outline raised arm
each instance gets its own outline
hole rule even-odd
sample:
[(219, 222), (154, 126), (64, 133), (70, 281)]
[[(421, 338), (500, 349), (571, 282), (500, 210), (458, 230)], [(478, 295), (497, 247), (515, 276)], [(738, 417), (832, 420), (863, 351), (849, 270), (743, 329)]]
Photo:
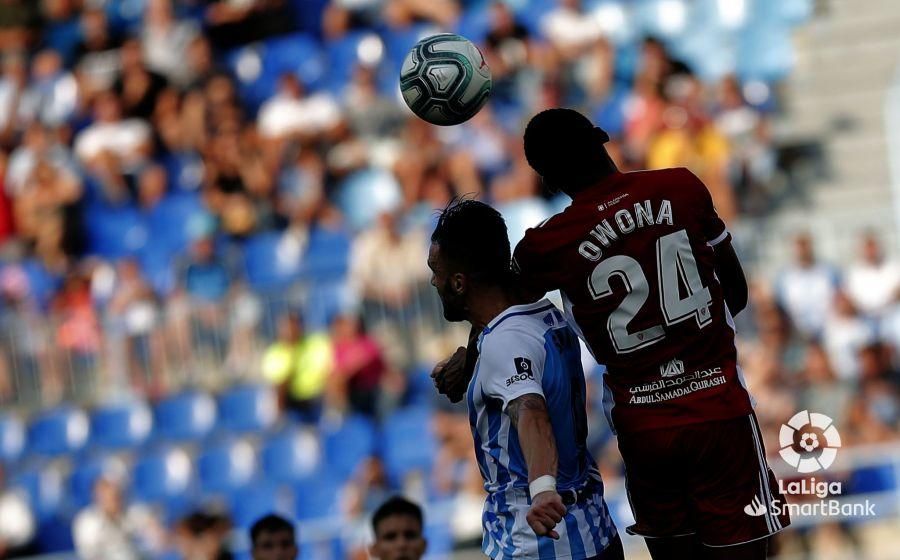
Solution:
[(748, 286), (742, 266), (731, 242), (727, 240), (714, 246), (715, 260), (715, 271), (722, 287), (725, 300), (730, 312), (735, 316), (745, 308), (748, 302)]
[(556, 480), (558, 456), (556, 444), (545, 400), (540, 394), (530, 393), (518, 397), (511, 401), (506, 410), (517, 433), (528, 471), (529, 487), (532, 499), (531, 507), (526, 517), (527, 521), (537, 535), (558, 539), (559, 535), (554, 528), (564, 517), (566, 509), (556, 489)]

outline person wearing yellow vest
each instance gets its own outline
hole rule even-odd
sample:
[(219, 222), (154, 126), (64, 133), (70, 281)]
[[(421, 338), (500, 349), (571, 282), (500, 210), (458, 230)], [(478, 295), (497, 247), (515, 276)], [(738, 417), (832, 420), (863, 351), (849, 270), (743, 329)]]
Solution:
[(303, 422), (316, 422), (321, 414), (323, 397), (328, 378), (334, 368), (334, 356), (331, 340), (327, 334), (317, 333), (305, 333), (300, 316), (293, 312), (288, 312), (280, 318), (278, 326), (278, 339), (265, 350), (262, 362), (262, 373), (267, 380), (278, 387), (282, 406), (291, 411)]

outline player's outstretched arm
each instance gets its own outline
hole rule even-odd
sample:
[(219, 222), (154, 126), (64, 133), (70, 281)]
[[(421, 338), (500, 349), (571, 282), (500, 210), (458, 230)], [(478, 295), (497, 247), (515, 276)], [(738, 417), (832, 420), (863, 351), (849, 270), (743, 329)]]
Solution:
[(725, 300), (731, 313), (735, 316), (746, 307), (748, 300), (748, 286), (742, 266), (731, 242), (727, 240), (718, 244), (714, 247), (715, 259), (715, 271), (722, 287)]
[(527, 467), (532, 499), (531, 507), (526, 517), (527, 521), (537, 535), (558, 539), (559, 535), (554, 528), (564, 517), (566, 509), (556, 489), (555, 482), (558, 458), (557, 449), (545, 400), (541, 395), (532, 393), (520, 396), (510, 402), (507, 408), (507, 412), (517, 432), (519, 441)]

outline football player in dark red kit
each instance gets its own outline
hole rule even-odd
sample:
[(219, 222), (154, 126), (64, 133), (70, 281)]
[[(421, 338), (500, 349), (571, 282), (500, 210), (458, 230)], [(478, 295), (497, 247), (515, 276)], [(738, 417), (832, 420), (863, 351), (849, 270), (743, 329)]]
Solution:
[[(627, 531), (644, 537), (654, 559), (721, 558), (731, 560), (766, 558), (769, 537), (789, 523), (775, 479), (767, 465), (762, 439), (737, 361), (732, 317), (747, 305), (747, 284), (728, 231), (716, 212), (709, 192), (699, 179), (685, 168), (620, 173), (604, 148), (609, 136), (577, 111), (552, 108), (533, 117), (524, 134), (526, 159), (550, 188), (561, 190), (572, 198), (572, 205), (528, 232), (515, 249), (512, 264), (523, 300), (535, 299), (552, 290), (561, 289), (565, 311), (599, 363), (604, 364), (604, 404), (624, 459), (627, 490), (636, 521)], [(462, 351), (434, 370), (436, 386), (453, 400), (467, 381), (474, 348), (466, 361)]]

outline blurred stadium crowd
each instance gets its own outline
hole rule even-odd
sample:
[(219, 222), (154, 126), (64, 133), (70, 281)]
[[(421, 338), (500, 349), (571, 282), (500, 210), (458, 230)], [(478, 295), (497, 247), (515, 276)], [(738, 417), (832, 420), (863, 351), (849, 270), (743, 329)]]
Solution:
[[(29, 552), (64, 550), (73, 545), (72, 522), (88, 511), (108, 525), (74, 521), (74, 541), (87, 558), (99, 525), (122, 536), (123, 559), (139, 552), (187, 555), (193, 539), (244, 527), (271, 508), (286, 511), (309, 524), (309, 533), (341, 537), (322, 540), (308, 558), (365, 557), (356, 528), (373, 507), (396, 489), (451, 508), (453, 522), (429, 526), (432, 553), (440, 556), (455, 540), (480, 539), (480, 480), (473, 466), (468, 425), (458, 408), (441, 402), (431, 392), (430, 366), (464, 340), (463, 332), (443, 323), (424, 261), (435, 211), (457, 195), (477, 194), (504, 212), (514, 244), (527, 228), (568, 204), (564, 198), (545, 191), (522, 155), (521, 132), (530, 115), (553, 105), (580, 107), (613, 136), (610, 151), (624, 170), (686, 165), (706, 182), (722, 215), (731, 225), (765, 214), (785, 195), (771, 121), (778, 115), (777, 82), (790, 69), (789, 29), (809, 16), (809, 1), (620, 3), (584, 0), (0, 0), (0, 556), (23, 545)], [(758, 278), (749, 309), (738, 318), (743, 363), (766, 434), (804, 407), (835, 417), (846, 445), (896, 439), (900, 413), (896, 349), (900, 348), (900, 266), (881, 253), (876, 238), (861, 239), (860, 261), (841, 270), (815, 259), (814, 239), (796, 239), (796, 260), (771, 282)], [(491, 103), (469, 123), (445, 130), (420, 122), (402, 104), (395, 83), (400, 60), (419, 37), (441, 30), (456, 31), (478, 42), (495, 77)], [(611, 485), (621, 476), (613, 441), (598, 409), (599, 397), (591, 404), (592, 446)], [(881, 484), (878, 471), (856, 477), (857, 488), (870, 490)], [(195, 552), (196, 557), (222, 557), (215, 546)], [(596, 398), (600, 368), (589, 364)]]

